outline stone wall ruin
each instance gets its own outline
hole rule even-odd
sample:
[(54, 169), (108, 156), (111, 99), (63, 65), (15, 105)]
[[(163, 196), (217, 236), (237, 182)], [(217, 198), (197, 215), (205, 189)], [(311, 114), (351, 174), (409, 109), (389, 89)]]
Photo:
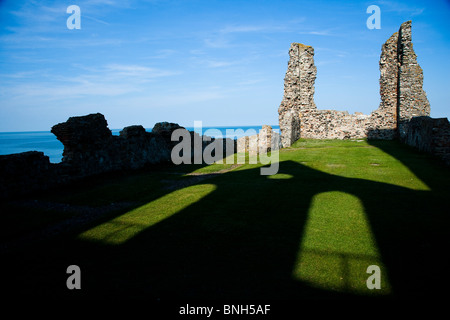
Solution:
[(310, 46), (294, 43), (290, 46), (288, 67), (284, 81), (284, 96), (279, 108), (279, 122), (283, 147), (287, 147), (300, 138), (323, 139), (357, 139), (361, 138), (380, 139), (393, 139), (399, 136), (402, 140), (406, 135), (408, 122), (412, 117), (421, 116), (430, 116), (430, 106), (423, 88), (423, 74), (416, 57), (411, 40), (411, 20), (401, 24), (399, 31), (395, 33), (383, 44), (380, 59), (380, 90), (381, 102), (379, 108), (368, 115), (360, 113), (350, 114), (346, 111), (324, 110), (318, 110), (314, 102), (314, 83), (316, 78), (317, 70), (314, 64), (314, 49)]
[[(223, 157), (230, 156), (229, 144), (233, 146), (232, 152), (264, 153), (284, 147), (289, 147), (300, 138), (327, 139), (398, 139), (425, 152), (436, 154), (450, 166), (450, 122), (446, 119), (433, 119), (429, 117), (430, 106), (423, 88), (423, 72), (417, 61), (411, 40), (411, 21), (407, 21), (383, 44), (380, 59), (380, 91), (381, 101), (379, 107), (368, 116), (360, 113), (350, 114), (346, 111), (318, 110), (314, 101), (314, 87), (317, 71), (314, 61), (314, 50), (311, 46), (295, 43), (290, 46), (288, 67), (284, 81), (284, 96), (278, 110), (279, 114), (280, 134), (274, 132), (270, 126), (264, 126), (259, 134), (230, 142), (198, 137), (198, 133), (190, 132), (191, 142), (201, 141), (202, 151), (211, 144), (218, 142), (224, 148)], [(130, 126), (123, 129), (118, 136), (114, 136), (108, 128), (106, 120), (102, 114), (93, 114), (85, 116), (69, 118), (66, 122), (55, 125), (51, 130), (64, 145), (63, 161), (58, 164), (50, 163), (49, 158), (41, 152), (32, 151), (18, 154), (0, 156), (0, 199), (33, 191), (43, 190), (86, 177), (107, 172), (136, 169), (151, 165), (171, 162), (171, 150), (177, 142), (170, 141), (172, 132), (177, 129), (185, 129), (176, 124), (164, 122), (156, 124), (150, 133), (141, 126)]]
[(314, 48), (298, 43), (292, 43), (289, 52), (290, 57), (284, 83), (284, 96), (278, 110), (282, 147), (289, 147), (299, 138), (322, 139), (359, 139), (363, 138), (388, 140), (397, 139), (420, 150), (436, 155), (450, 165), (450, 125), (447, 119), (430, 119), (430, 105), (423, 87), (423, 71), (417, 61), (417, 57), (413, 49), (411, 30), (411, 20), (401, 24), (399, 31), (393, 34), (382, 46), (379, 64), (380, 70), (380, 95), (381, 101), (379, 107), (368, 116), (361, 113), (350, 114), (346, 111), (324, 110), (317, 109), (314, 102), (314, 83), (316, 78), (317, 70), (314, 64)]
[(249, 155), (265, 154), (273, 150), (279, 150), (281, 147), (281, 138), (280, 134), (274, 131), (271, 126), (267, 125), (263, 125), (261, 129), (258, 134), (249, 136), (244, 136), (237, 139), (237, 153), (249, 153)]
[(61, 163), (50, 163), (49, 158), (42, 152), (33, 151), (8, 155), (0, 155), (0, 198), (25, 194), (34, 191), (44, 190), (94, 175), (123, 170), (134, 170), (157, 164), (171, 164), (171, 153), (174, 146), (180, 142), (171, 140), (172, 132), (177, 129), (186, 130), (187, 134), (191, 141), (191, 150), (190, 159), (194, 158), (194, 141), (200, 141), (202, 152), (208, 145), (215, 144), (210, 149), (223, 148), (223, 157), (234, 153), (236, 148), (234, 141), (225, 141), (231, 139), (217, 139), (201, 136), (197, 133), (188, 131), (184, 128), (174, 123), (163, 122), (155, 124), (151, 132), (147, 132), (142, 126), (138, 125), (125, 127), (118, 136), (113, 135), (104, 116), (99, 113), (70, 118), (65, 122), (53, 126), (51, 131), (64, 145), (63, 159)]

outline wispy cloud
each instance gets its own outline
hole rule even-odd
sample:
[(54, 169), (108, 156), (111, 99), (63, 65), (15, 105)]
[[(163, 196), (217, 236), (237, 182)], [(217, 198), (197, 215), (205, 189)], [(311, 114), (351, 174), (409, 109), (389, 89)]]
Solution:
[(144, 59), (165, 59), (171, 57), (178, 52), (176, 51), (178, 50), (168, 49), (160, 49), (162, 50), (157, 50), (155, 53), (148, 56), (144, 57)]
[(107, 22), (100, 19), (95, 18), (85, 14), (83, 14), (82, 18), (85, 19), (91, 20), (105, 25), (109, 25), (111, 24)]
[(310, 35), (327, 36), (336, 36), (339, 34), (335, 32), (332, 31), (336, 29), (312, 29), (314, 30), (309, 29), (306, 30), (300, 31), (297, 33), (302, 34)]
[(315, 63), (318, 66), (322, 66), (332, 64), (341, 63), (341, 61), (334, 59), (336, 60), (320, 60)]
[(204, 63), (207, 67), (212, 68), (217, 68), (226, 67), (237, 64), (237, 62), (228, 61), (224, 61), (206, 60), (208, 61), (204, 61)]
[(84, 82), (84, 81), (107, 82), (112, 82), (116, 81), (132, 83), (139, 83), (148, 82), (157, 78), (168, 77), (181, 74), (181, 71), (175, 71), (149, 67), (140, 65), (116, 64), (110, 64), (100, 67), (87, 67), (78, 65), (74, 66), (88, 72), (83, 73), (76, 77), (67, 77), (61, 80)]
[(137, 109), (160, 108), (166, 108), (187, 106), (191, 106), (194, 104), (220, 100), (229, 97), (229, 92), (219, 87), (205, 87), (200, 89), (193, 88), (189, 90), (180, 90), (174, 93), (172, 90), (168, 90), (146, 95), (140, 95), (136, 94), (128, 97), (115, 97), (113, 103), (119, 106), (130, 105)]
[(96, 7), (103, 8), (107, 7), (120, 8), (128, 8), (132, 7), (132, 6), (135, 1), (131, 0), (83, 0), (85, 1), (80, 1), (78, 5), (81, 7), (89, 8)]
[(230, 39), (225, 38), (222, 36), (214, 36), (204, 39), (204, 43), (206, 46), (207, 47), (216, 49), (225, 48), (229, 48), (233, 46)]
[(376, 1), (375, 3), (380, 6), (381, 11), (403, 13), (407, 13), (411, 15), (412, 16), (417, 16), (421, 14), (425, 11), (425, 8), (416, 6), (412, 3), (408, 2), (406, 3), (402, 3), (394, 1), (389, 1), (379, 0), (381, 1)]
[(257, 79), (251, 79), (242, 81), (237, 83), (238, 85), (243, 86), (250, 86), (256, 84), (257, 84), (261, 83), (267, 80), (263, 78), (259, 78)]
[[(148, 97), (146, 105), (152, 105), (162, 107), (170, 107), (202, 102), (215, 100), (222, 99), (227, 96), (226, 93), (221, 91), (220, 88), (208, 88), (204, 89), (185, 92), (177, 92), (177, 94), (168, 94), (160, 95), (153, 97)], [(141, 100), (141, 104), (143, 100), (138, 98), (135, 100)]]
[(34, 77), (42, 74), (41, 71), (24, 71), (20, 72), (9, 73), (0, 74), (0, 80), (1, 78), (12, 79), (25, 79)]
[(303, 32), (299, 32), (299, 34), (303, 34), (316, 35), (327, 36), (331, 35), (329, 31), (327, 30), (323, 30), (321, 31), (313, 31)]
[(340, 57), (344, 57), (348, 56), (349, 52), (332, 48), (322, 47), (317, 47), (316, 46), (315, 51), (320, 53), (325, 52), (326, 52), (334, 56)]
[(211, 48), (229, 48), (233, 47), (236, 40), (240, 35), (252, 33), (260, 36), (264, 35), (291, 31), (298, 28), (298, 24), (304, 20), (301, 19), (293, 21), (289, 21), (284, 23), (248, 24), (238, 24), (226, 25), (219, 29), (208, 33), (208, 36), (204, 37), (205, 46)]
[[(45, 100), (54, 100), (81, 97), (90, 95), (97, 96), (116, 96), (134, 92), (139, 92), (144, 90), (143, 84), (150, 82), (158, 78), (164, 77), (168, 77), (181, 74), (178, 72), (138, 65), (114, 64), (109, 64), (99, 68), (79, 66), (74, 66), (75, 68), (84, 71), (77, 75), (72, 76), (53, 74), (37, 70), (32, 72), (19, 72), (8, 74), (1, 74), (0, 79), (2, 81), (2, 94), (15, 97), (39, 97)], [(19, 81), (15, 81), (26, 78), (28, 82)]]
[(21, 84), (8, 89), (8, 95), (10, 99), (19, 100), (24, 100), (37, 101), (33, 99), (38, 99), (41, 101), (47, 101), (64, 100), (89, 96), (119, 96), (125, 94), (139, 91), (138, 89), (131, 85), (115, 83), (97, 83), (90, 81), (84, 81), (84, 83), (80, 83), (76, 85), (72, 84), (38, 83)]
[(67, 6), (59, 4), (52, 7), (43, 5), (36, 1), (30, 1), (25, 3), (21, 6), (20, 10), (13, 10), (8, 13), (12, 14), (12, 15), (24, 20), (24, 22), (29, 23), (34, 23), (39, 22), (40, 24), (48, 22), (56, 21), (62, 16), (66, 15), (66, 10)]
[(243, 25), (239, 25), (241, 26), (227, 26), (220, 30), (219, 33), (225, 34), (234, 33), (243, 33), (254, 32), (258, 32), (262, 31), (267, 30), (267, 27), (259, 26)]
[(5, 48), (12, 49), (25, 49), (32, 48), (30, 49), (43, 48), (64, 48), (87, 47), (117, 46), (126, 43), (126, 40), (113, 38), (101, 38), (101, 39), (93, 37), (89, 38), (81, 39), (74, 41), (69, 38), (62, 38), (58, 37), (21, 34), (23, 35), (6, 35), (0, 36), (0, 40)]

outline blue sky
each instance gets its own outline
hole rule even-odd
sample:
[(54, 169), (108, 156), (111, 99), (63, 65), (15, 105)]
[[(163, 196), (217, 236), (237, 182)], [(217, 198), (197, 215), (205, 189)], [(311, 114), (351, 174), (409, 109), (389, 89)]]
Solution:
[[(379, 106), (379, 74), (378, 63), (382, 45), (399, 27), (402, 22), (412, 20), (414, 48), (424, 72), (424, 88), (430, 98), (432, 117), (450, 117), (450, 94), (448, 76), (450, 72), (450, 32), (448, 26), (450, 1), (266, 1), (262, 0), (218, 1), (133, 0), (39, 1), (0, 0), (0, 131), (48, 131), (54, 124), (65, 121), (71, 116), (100, 112), (104, 114), (111, 129), (138, 124), (150, 129), (156, 122), (168, 121), (191, 127), (196, 119), (202, 121), (204, 126), (278, 125), (277, 110), (283, 95), (283, 81), (287, 66), (289, 45), (294, 41), (314, 46), (317, 71), (315, 102), (318, 108), (370, 113)], [(66, 25), (68, 6), (74, 4), (81, 8), (81, 30), (69, 30)], [(381, 8), (381, 30), (366, 28), (367, 7), (374, 4)]]

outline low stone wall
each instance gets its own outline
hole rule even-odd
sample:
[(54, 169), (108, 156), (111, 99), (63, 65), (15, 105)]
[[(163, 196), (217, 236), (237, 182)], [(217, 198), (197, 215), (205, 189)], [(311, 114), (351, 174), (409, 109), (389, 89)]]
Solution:
[(248, 153), (252, 155), (263, 153), (266, 153), (272, 150), (279, 150), (281, 147), (281, 137), (279, 133), (273, 131), (272, 127), (267, 125), (263, 125), (261, 130), (257, 135), (247, 136), (242, 137), (237, 139), (237, 152), (242, 153)]
[[(151, 132), (146, 132), (144, 128), (138, 125), (126, 127), (121, 131), (119, 136), (113, 136), (103, 115), (98, 113), (79, 117), (71, 117), (66, 122), (55, 125), (51, 130), (64, 145), (64, 149), (62, 162), (57, 164), (50, 163), (49, 158), (41, 152), (34, 151), (0, 156), (0, 198), (4, 198), (28, 193), (33, 191), (46, 189), (94, 175), (121, 170), (132, 170), (155, 164), (171, 163), (171, 151), (178, 141), (171, 141), (172, 132), (177, 129), (187, 130), (175, 123), (162, 122), (155, 125)], [(213, 149), (223, 147), (223, 153), (224, 157), (235, 152), (236, 146), (234, 140), (229, 144), (226, 140), (201, 137), (195, 132), (187, 132), (191, 139), (191, 160), (194, 156), (194, 141), (201, 141), (202, 152), (208, 145), (218, 143)], [(230, 151), (229, 145), (233, 147)]]
[[(171, 145), (170, 140), (170, 135), (172, 131), (181, 127), (175, 124), (167, 124), (164, 130), (148, 133), (142, 126), (132, 126), (124, 128), (118, 136), (113, 136), (107, 125), (106, 120), (102, 114), (92, 114), (87, 116), (77, 117), (72, 117), (66, 122), (53, 126), (51, 132), (64, 144), (64, 149), (62, 163), (72, 167), (77, 176), (83, 177), (105, 172), (126, 169), (136, 169), (148, 164), (166, 162), (170, 160)], [(169, 136), (169, 142), (165, 136), (166, 131)]]
[[(0, 197), (3, 198), (26, 191), (34, 191), (47, 188), (55, 184), (59, 179), (57, 176), (57, 172), (61, 173), (58, 165), (50, 163), (48, 156), (45, 156), (43, 152), (31, 151), (17, 154), (5, 155), (0, 156)], [(62, 183), (68, 177), (61, 175), (60, 178)]]
[(411, 119), (407, 125), (406, 135), (403, 141), (407, 144), (425, 152), (430, 153), (440, 158), (448, 165), (450, 165), (450, 121), (446, 118), (432, 118), (423, 116), (425, 117), (416, 117)]
[(357, 139), (367, 137), (367, 127), (370, 117), (363, 114), (350, 114), (346, 111), (324, 110), (312, 110), (310, 111), (305, 111), (300, 119), (301, 123), (302, 138), (319, 139)]

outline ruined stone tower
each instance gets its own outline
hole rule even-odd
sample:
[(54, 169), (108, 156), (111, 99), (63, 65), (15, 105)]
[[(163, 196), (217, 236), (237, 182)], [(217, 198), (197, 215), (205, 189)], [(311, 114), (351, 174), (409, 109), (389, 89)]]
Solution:
[(314, 101), (314, 83), (316, 78), (317, 70), (314, 64), (314, 50), (311, 46), (295, 43), (290, 46), (288, 67), (284, 81), (284, 95), (278, 111), (282, 146), (287, 147), (300, 138), (327, 139), (351, 139), (355, 138), (388, 139), (399, 138), (403, 141), (407, 134), (408, 124), (412, 117), (429, 116), (430, 112), (430, 106), (423, 88), (423, 74), (416, 57), (411, 40), (411, 20), (402, 24), (398, 32), (394, 33), (383, 45), (379, 63), (380, 69), (380, 90), (381, 102), (379, 107), (369, 115), (364, 115), (360, 113), (350, 114), (346, 111), (324, 110), (317, 110)]
[(407, 21), (401, 25), (398, 35), (398, 43), (397, 47), (399, 68), (398, 75), (397, 107), (398, 113), (398, 130), (401, 141), (406, 137), (407, 131), (407, 124), (412, 117), (425, 116), (430, 116), (430, 105), (423, 87), (423, 73), (421, 68), (417, 61), (417, 57), (413, 49), (411, 30), (411, 21)]
[(299, 43), (292, 43), (289, 52), (290, 59), (288, 63), (288, 67), (284, 81), (284, 96), (278, 111), (279, 117), (280, 128), (283, 128), (281, 136), (281, 141), (283, 146), (289, 146), (298, 139), (300, 138), (300, 119), (301, 115), (306, 114), (310, 111), (316, 109), (314, 101), (314, 84), (316, 77), (317, 70), (314, 64), (314, 51), (313, 47), (304, 45)]

